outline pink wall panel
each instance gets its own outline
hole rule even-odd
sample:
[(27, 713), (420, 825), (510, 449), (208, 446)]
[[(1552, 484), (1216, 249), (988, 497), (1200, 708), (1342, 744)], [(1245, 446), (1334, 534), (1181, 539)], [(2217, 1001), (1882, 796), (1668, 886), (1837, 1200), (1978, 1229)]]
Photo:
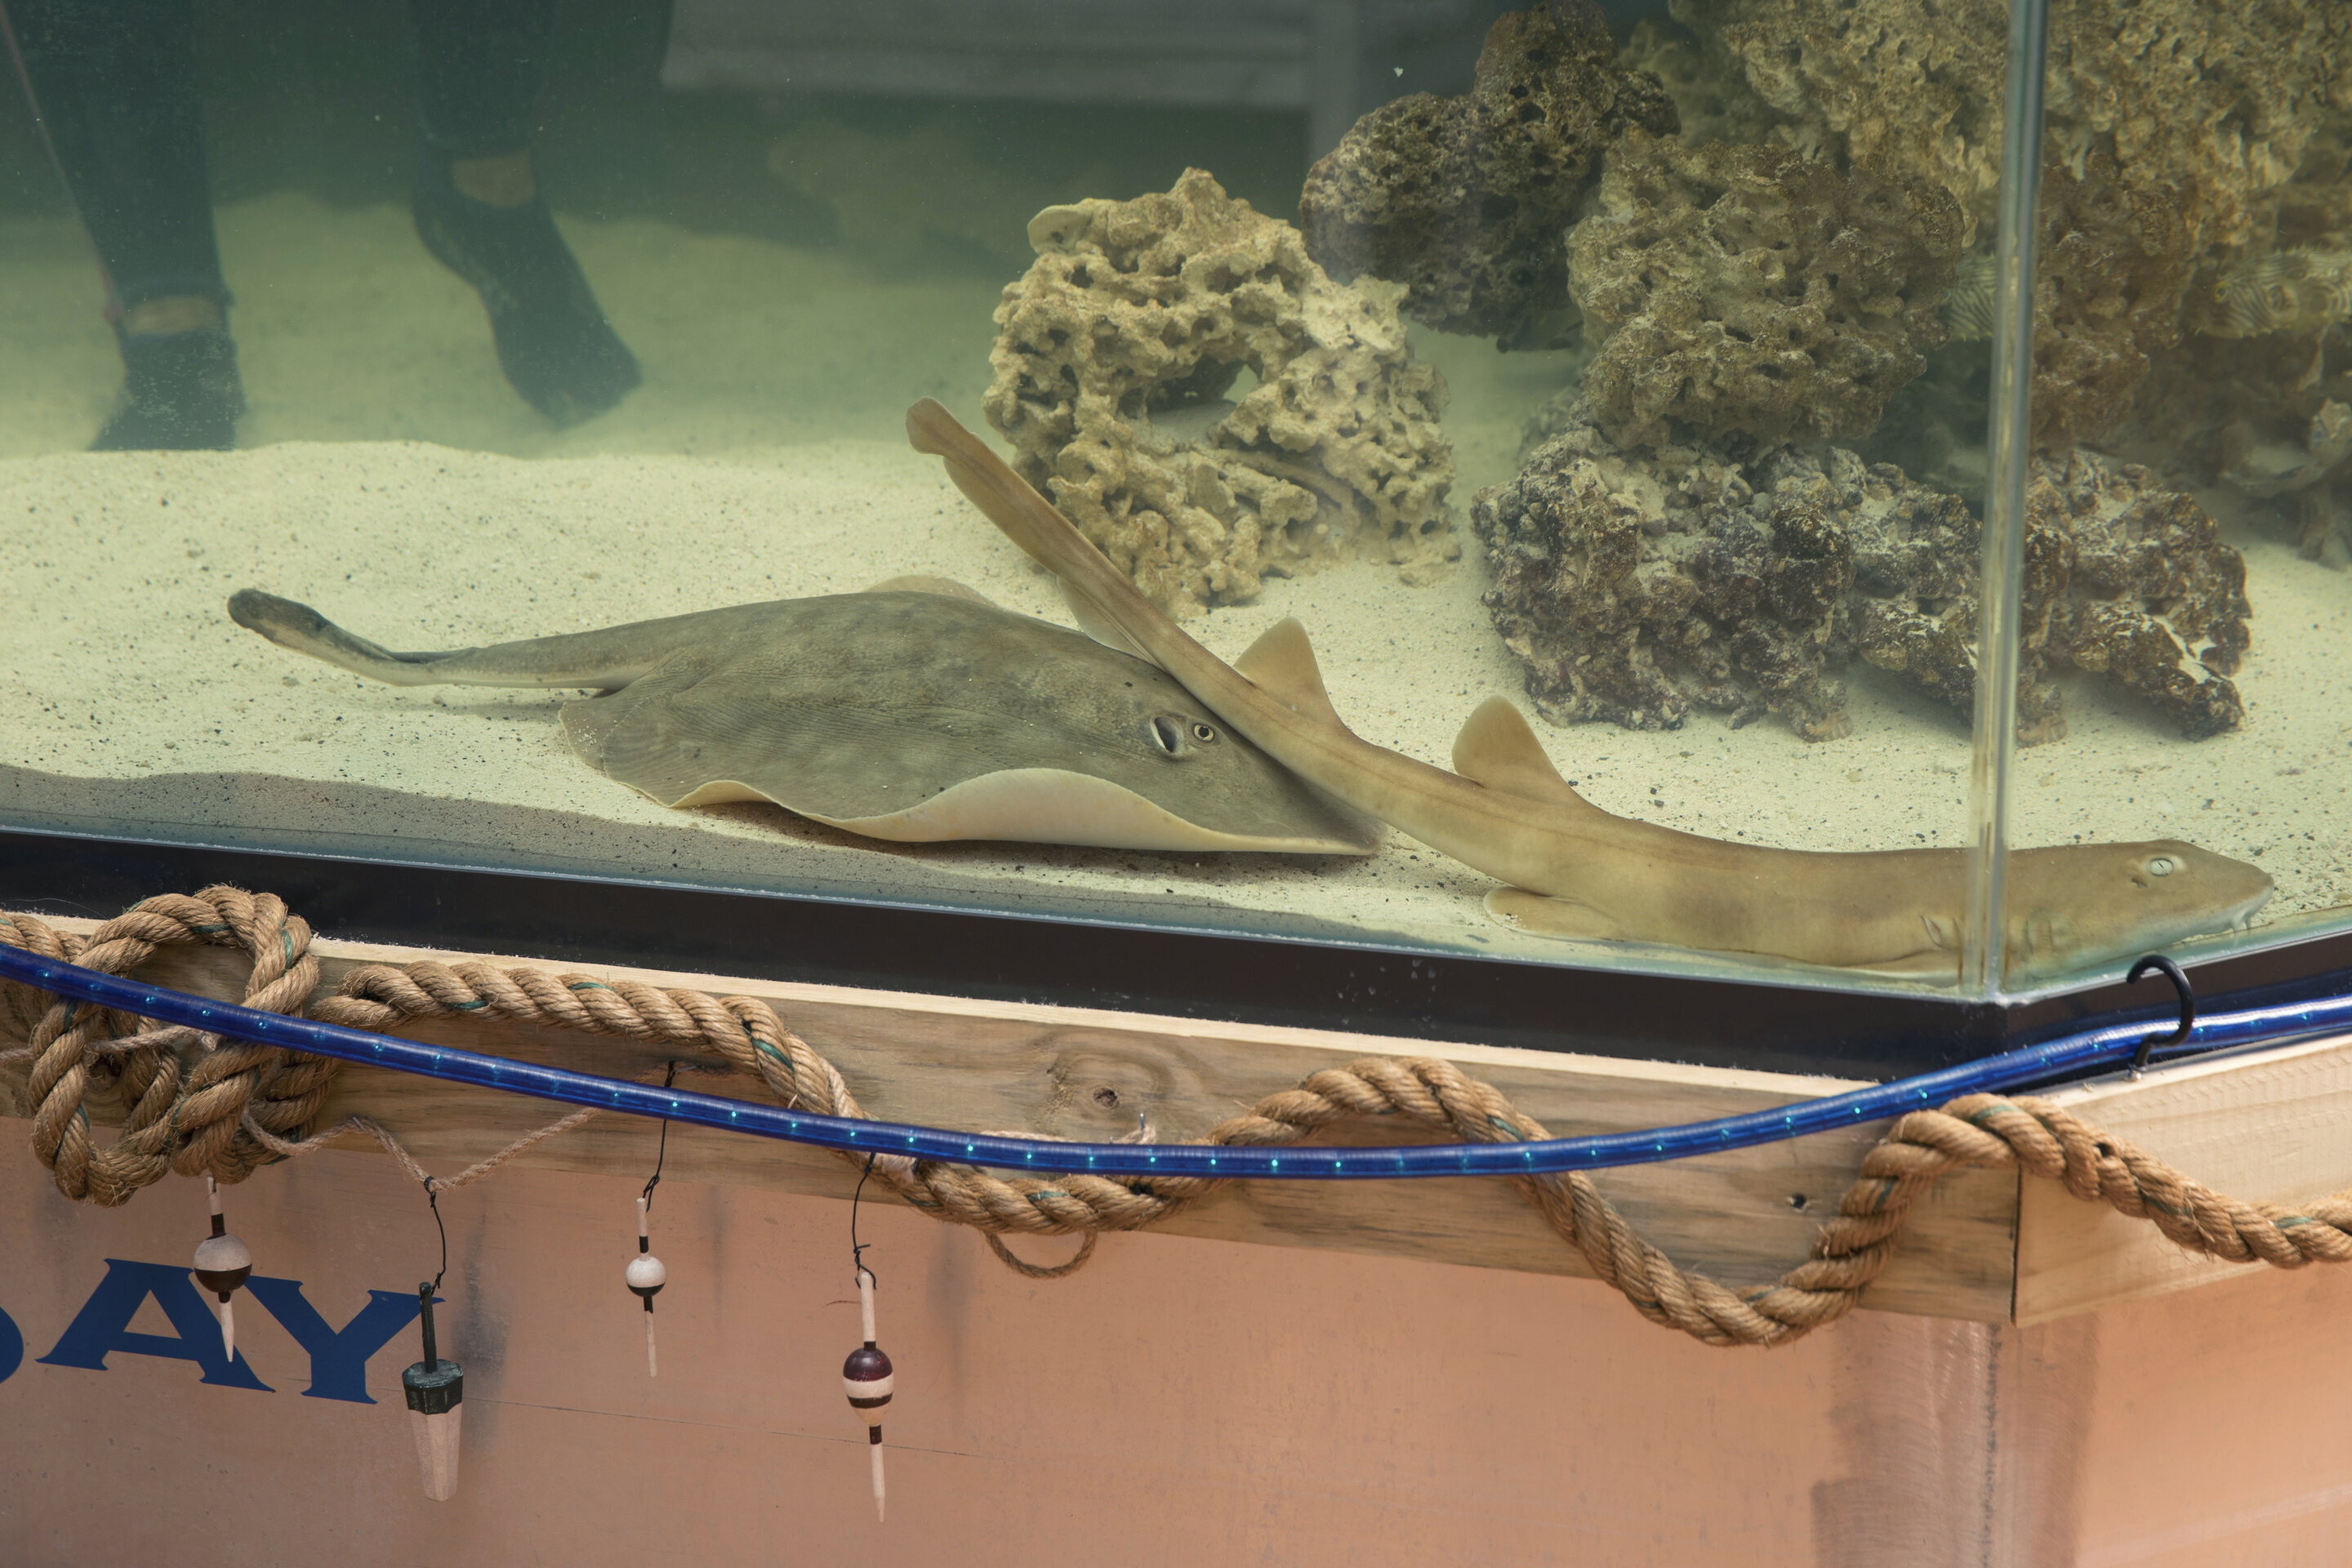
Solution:
[[(1078, 1277), (1033, 1283), (1002, 1269), (974, 1237), (877, 1205), (862, 1220), (899, 1393), (888, 1414), (891, 1516), (877, 1527), (838, 1367), (856, 1336), (844, 1204), (666, 1182), (655, 1205), (655, 1247), (671, 1271), (658, 1307), (662, 1377), (645, 1376), (641, 1313), (620, 1279), (634, 1246), (633, 1183), (513, 1169), (444, 1200), (451, 1248), (442, 1344), (467, 1366), (464, 1475), (454, 1502), (422, 1498), (396, 1379), (417, 1348), (410, 1327), (368, 1362), (373, 1405), (310, 1396), (310, 1358), (257, 1301), (239, 1298), (240, 1344), (268, 1392), (205, 1384), (194, 1362), (116, 1350), (104, 1371), (45, 1363), (116, 1259), (183, 1266), (205, 1227), (201, 1186), (174, 1180), (111, 1212), (66, 1203), (23, 1150), (20, 1121), (0, 1168), (0, 1304), (25, 1341), (23, 1361), (0, 1384), (0, 1561), (25, 1564), (426, 1562), (443, 1564), (843, 1562), (999, 1564), (1122, 1563), (1958, 1565), (2013, 1562), (2192, 1564), (2352, 1562), (2352, 1366), (2336, 1350), (2352, 1275), (2262, 1278), (2021, 1333), (1866, 1314), (1780, 1352), (1713, 1352), (1644, 1323), (1612, 1292), (1588, 1282), (1171, 1237), (1109, 1237)], [(423, 1198), (381, 1158), (332, 1153), (262, 1173), (226, 1196), (260, 1274), (294, 1279), (331, 1327), (434, 1271), (438, 1247)], [(152, 1300), (129, 1331), (173, 1332)]]

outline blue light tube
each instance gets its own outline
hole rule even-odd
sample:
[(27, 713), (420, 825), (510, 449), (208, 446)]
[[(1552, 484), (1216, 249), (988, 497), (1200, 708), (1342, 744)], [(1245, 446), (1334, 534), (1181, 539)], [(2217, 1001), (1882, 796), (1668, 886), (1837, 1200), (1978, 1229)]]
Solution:
[[(658, 1088), (429, 1045), (254, 1009), (126, 980), (0, 944), (0, 976), (80, 1002), (262, 1044), (538, 1098), (743, 1132), (855, 1153), (881, 1153), (1044, 1173), (1297, 1180), (1385, 1179), (1469, 1175), (1524, 1175), (1656, 1163), (1767, 1143), (1897, 1116), (1965, 1095), (2065, 1079), (2128, 1060), (2152, 1028), (2147, 1020), (2105, 1024), (1934, 1073), (1764, 1110), (1654, 1130), (1533, 1142), (1394, 1147), (1262, 1147), (1055, 1142), (817, 1115), (761, 1103)], [(2290, 1041), (2352, 1028), (2352, 993), (2200, 1016), (2187, 1042), (2157, 1054), (2171, 1058)]]

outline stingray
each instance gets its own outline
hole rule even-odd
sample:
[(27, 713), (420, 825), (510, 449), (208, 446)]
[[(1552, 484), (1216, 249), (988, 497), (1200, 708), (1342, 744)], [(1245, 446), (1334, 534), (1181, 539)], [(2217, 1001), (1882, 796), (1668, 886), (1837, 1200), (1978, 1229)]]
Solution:
[(231, 618), (283, 647), (384, 683), (592, 689), (600, 694), (563, 704), (560, 716), (572, 748), (589, 766), (671, 808), (761, 799), (851, 833), (898, 841), (989, 839), (1136, 849), (1370, 854), (1379, 826), (1309, 786), (1229, 728), (1161, 669), (1078, 632), (1000, 608), (968, 588), (937, 579), (895, 579), (866, 593), (766, 602), (478, 648), (424, 653), (392, 652), (346, 632), (307, 606), (248, 588), (229, 599)]

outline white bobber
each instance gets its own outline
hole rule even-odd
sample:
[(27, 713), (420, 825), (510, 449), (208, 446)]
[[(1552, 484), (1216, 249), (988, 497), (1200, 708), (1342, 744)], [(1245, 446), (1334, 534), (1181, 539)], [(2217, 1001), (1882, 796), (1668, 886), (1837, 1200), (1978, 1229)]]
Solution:
[(225, 1357), (233, 1363), (236, 1357), (233, 1293), (251, 1274), (252, 1261), (249, 1250), (240, 1239), (226, 1231), (217, 1184), (209, 1173), (205, 1177), (210, 1214), (210, 1234), (195, 1249), (193, 1271), (199, 1283), (218, 1296)]
[(642, 1194), (637, 1201), (638, 1237), (639, 1256), (630, 1260), (625, 1271), (625, 1286), (642, 1300), (646, 1315), (646, 1341), (649, 1377), (657, 1376), (654, 1318), (654, 1298), (666, 1284), (667, 1269), (659, 1258), (649, 1252), (649, 1197)]
[(868, 1425), (871, 1479), (878, 1521), (885, 1518), (885, 1479), (880, 1413), (891, 1401), (896, 1375), (889, 1357), (877, 1346), (872, 1271), (861, 1268), (857, 1273), (864, 1342), (846, 1358), (843, 1374), (845, 1390), (853, 1410)]
[(403, 1372), (403, 1383), (426, 1498), (435, 1501), (448, 1500), (455, 1496), (458, 1473), (462, 1419), (463, 1373), (460, 1363), (438, 1357), (433, 1308), (433, 1285), (419, 1286), (424, 1360)]

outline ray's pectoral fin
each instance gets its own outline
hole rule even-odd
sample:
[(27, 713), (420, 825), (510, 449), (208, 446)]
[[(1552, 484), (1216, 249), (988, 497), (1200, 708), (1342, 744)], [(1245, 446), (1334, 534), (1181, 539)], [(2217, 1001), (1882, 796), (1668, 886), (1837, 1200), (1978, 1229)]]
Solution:
[(977, 590), (959, 581), (928, 574), (911, 574), (893, 576), (873, 584), (860, 591), (864, 593), (914, 592), (928, 593), (996, 607), (993, 601)]
[(720, 754), (730, 750), (720, 737), (707, 737), (695, 726), (677, 723), (671, 708), (677, 698), (709, 675), (716, 657), (710, 650), (689, 648), (659, 662), (648, 674), (619, 689), (564, 703), (559, 712), (566, 737), (577, 755), (592, 768), (667, 806), (678, 807), (769, 797), (754, 785), (761, 759), (755, 750), (741, 755)]
[(1286, 617), (1267, 629), (1234, 661), (1234, 668), (1254, 685), (1285, 703), (1300, 716), (1334, 724), (1341, 723), (1327, 690), (1307, 632), (1298, 619)]
[(1500, 888), (1487, 894), (1483, 903), (1489, 915), (1498, 922), (1534, 934), (1561, 939), (1613, 940), (1623, 934), (1619, 921), (1596, 907), (1570, 899), (1539, 894), (1515, 888)]
[(1589, 812), (1599, 811), (1576, 792), (1558, 772), (1518, 709), (1504, 698), (1486, 699), (1473, 713), (1458, 733), (1453, 748), (1453, 767), (1458, 774), (1502, 793)]

